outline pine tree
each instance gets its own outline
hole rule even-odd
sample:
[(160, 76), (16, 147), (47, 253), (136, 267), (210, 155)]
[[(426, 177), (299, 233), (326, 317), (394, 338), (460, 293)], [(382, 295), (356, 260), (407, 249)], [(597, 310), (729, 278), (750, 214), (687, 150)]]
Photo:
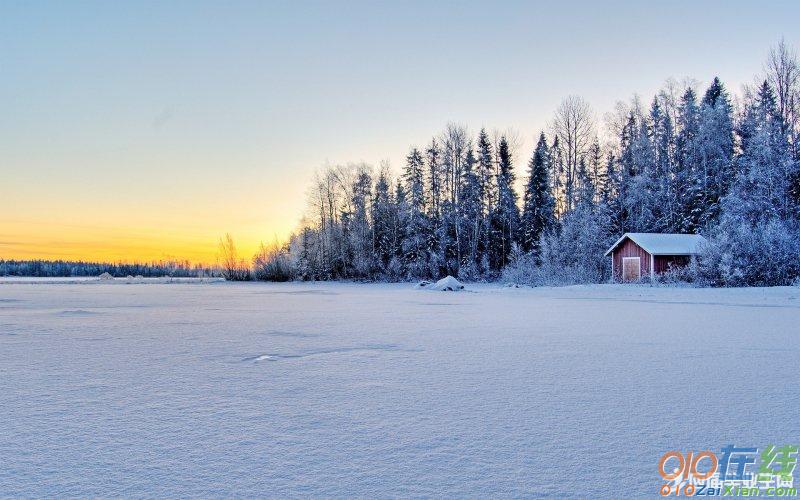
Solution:
[(372, 208), (371, 215), (373, 232), (373, 257), (376, 264), (381, 271), (385, 273), (388, 267), (389, 262), (394, 253), (392, 241), (393, 235), (393, 201), (391, 198), (388, 174), (385, 170), (381, 170), (375, 184), (375, 194), (372, 203)]
[(476, 170), (477, 160), (470, 145), (465, 158), (461, 180), (459, 211), (459, 221), (462, 249), (459, 276), (469, 279), (477, 277), (480, 273), (480, 261), (478, 250), (482, 230), (483, 222), (480, 179)]
[(442, 178), (441, 151), (435, 139), (434, 138), (426, 151), (427, 161), (427, 187), (429, 198), (427, 202), (428, 212), (429, 216), (433, 219), (438, 219), (441, 210), (442, 192)]
[(697, 204), (698, 198), (698, 190), (702, 183), (699, 179), (698, 172), (700, 161), (700, 154), (698, 145), (699, 127), (699, 110), (694, 91), (688, 87), (681, 100), (679, 111), (679, 129), (676, 139), (676, 153), (677, 157), (673, 191), (678, 199), (678, 231), (683, 232), (695, 233), (700, 223), (700, 208)]
[(414, 277), (430, 277), (429, 266), (431, 230), (430, 221), (426, 208), (425, 177), (425, 165), (422, 155), (418, 149), (414, 148), (407, 157), (404, 178), (406, 186), (408, 211), (407, 212), (407, 226), (402, 243), (403, 261), (410, 275)]
[(490, 237), (489, 218), (494, 209), (496, 194), (494, 159), (492, 144), (484, 128), (479, 133), (477, 144), (477, 162), (475, 170), (479, 183), (479, 197), (481, 201), (481, 219), (476, 254), (476, 259), (484, 273), (488, 268), (488, 255), (491, 242)]
[(442, 218), (443, 190), (443, 176), (441, 160), (441, 149), (434, 138), (426, 151), (428, 180), (427, 189), (429, 199), (427, 204), (430, 227), (426, 243), (429, 257), (428, 262), (430, 272), (433, 276), (437, 276), (446, 270), (446, 248), (447, 242), (443, 241), (448, 233), (444, 226)]
[(398, 179), (395, 186), (394, 203), (392, 209), (391, 245), (392, 251), (392, 256), (389, 262), (387, 271), (391, 279), (399, 279), (404, 277), (407, 272), (405, 265), (403, 246), (408, 234), (409, 208), (405, 189), (402, 181)]
[(733, 179), (733, 127), (729, 97), (723, 85), (716, 76), (706, 92), (701, 105), (698, 118), (697, 152), (698, 162), (694, 179), (695, 185), (692, 190), (694, 198), (693, 203), (694, 208), (693, 224), (698, 228), (703, 227), (717, 220), (719, 216), (721, 199), (726, 195)]
[(347, 243), (346, 249), (342, 258), (344, 276), (367, 277), (373, 272), (375, 264), (374, 259), (374, 243), (371, 225), (368, 216), (368, 208), (371, 202), (372, 190), (372, 177), (366, 169), (361, 169), (358, 173), (352, 187), (351, 210), (343, 211), (343, 226)]
[(651, 106), (650, 117), (652, 129), (653, 157), (654, 202), (657, 208), (657, 218), (654, 229), (661, 232), (677, 232), (679, 227), (678, 206), (674, 203), (675, 194), (672, 190), (674, 186), (672, 179), (675, 173), (675, 146), (674, 127), (669, 113), (663, 110), (657, 96), (653, 101)]
[(524, 194), (523, 211), (521, 219), (521, 243), (523, 250), (538, 254), (539, 244), (542, 235), (552, 227), (555, 219), (553, 198), (550, 192), (550, 185), (548, 173), (549, 165), (548, 166), (549, 153), (545, 135), (542, 131), (535, 150), (529, 164), (529, 175)]
[(490, 264), (494, 270), (501, 270), (506, 264), (513, 245), (516, 241), (519, 230), (519, 212), (517, 206), (517, 196), (514, 190), (513, 185), (515, 178), (510, 150), (506, 138), (502, 137), (498, 146), (497, 203), (493, 211), (491, 223), (492, 238), (491, 236)]

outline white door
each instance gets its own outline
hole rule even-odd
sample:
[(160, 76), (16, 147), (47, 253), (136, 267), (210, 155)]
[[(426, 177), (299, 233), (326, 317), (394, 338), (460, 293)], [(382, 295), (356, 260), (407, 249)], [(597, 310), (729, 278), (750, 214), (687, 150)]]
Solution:
[(622, 262), (623, 265), (622, 274), (623, 281), (638, 281), (641, 277), (641, 266), (640, 257), (623, 257)]

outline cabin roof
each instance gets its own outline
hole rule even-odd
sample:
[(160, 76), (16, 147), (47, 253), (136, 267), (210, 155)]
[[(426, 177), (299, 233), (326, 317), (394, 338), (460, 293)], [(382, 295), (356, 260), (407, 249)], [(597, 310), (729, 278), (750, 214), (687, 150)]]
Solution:
[(696, 255), (699, 251), (700, 245), (706, 241), (703, 236), (692, 234), (662, 233), (626, 233), (609, 248), (605, 254), (607, 256), (621, 244), (626, 239), (630, 239), (651, 255)]

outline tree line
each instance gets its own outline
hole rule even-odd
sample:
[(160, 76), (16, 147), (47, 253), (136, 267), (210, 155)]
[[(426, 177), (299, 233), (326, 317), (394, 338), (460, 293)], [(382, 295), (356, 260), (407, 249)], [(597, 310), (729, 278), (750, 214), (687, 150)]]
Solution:
[(52, 260), (0, 260), (0, 276), (57, 277), (83, 277), (98, 276), (103, 273), (108, 273), (115, 277), (137, 276), (148, 277), (203, 277), (220, 276), (220, 271), (217, 267), (193, 264), (187, 261), (159, 261), (148, 263), (117, 263)]
[[(427, 144), (409, 149), (402, 171), (395, 177), (386, 164), (375, 169), (367, 164), (334, 165), (317, 174), (309, 194), (309, 207), (301, 226), (286, 245), (261, 250), (253, 262), (252, 271), (262, 279), (344, 279), (399, 280), (453, 276), (468, 280), (509, 280), (528, 283), (583, 283), (608, 281), (611, 263), (602, 254), (624, 232), (702, 233), (710, 240), (696, 266), (684, 271), (680, 278), (724, 286), (788, 284), (798, 279), (800, 268), (800, 75), (796, 53), (782, 41), (772, 49), (758, 83), (746, 87), (734, 97), (718, 77), (703, 89), (670, 81), (646, 105), (636, 96), (607, 115), (601, 131), (587, 103), (579, 97), (567, 97), (557, 109), (548, 130), (540, 132), (533, 152), (519, 160), (515, 134), (491, 134), (482, 128), (474, 137), (464, 125), (450, 124)], [(520, 165), (525, 165), (522, 191), (516, 191)], [(238, 278), (255, 277), (249, 271)]]
[(602, 254), (624, 232), (700, 233), (709, 239), (695, 265), (664, 277), (720, 286), (777, 285), (797, 282), (800, 272), (800, 69), (795, 51), (782, 41), (772, 49), (757, 81), (733, 95), (718, 77), (702, 88), (695, 83), (670, 81), (646, 103), (638, 97), (619, 103), (599, 126), (588, 103), (576, 95), (565, 98), (557, 108), (548, 128), (537, 135), (535, 148), (527, 154), (521, 153), (518, 134), (480, 130), (473, 135), (465, 125), (450, 124), (426, 144), (410, 148), (400, 172), (393, 172), (386, 163), (376, 168), (366, 164), (333, 165), (317, 173), (310, 189), (308, 208), (299, 228), (286, 244), (263, 245), (251, 260), (240, 258), (230, 235), (220, 240), (220, 265), (208, 269), (183, 263), (119, 264), (49, 261), (0, 261), (0, 275), (59, 276), (111, 275), (192, 276), (220, 273), (232, 280), (393, 280), (430, 279), (450, 275), (466, 280), (502, 280), (533, 284), (594, 283), (610, 279), (610, 261)]

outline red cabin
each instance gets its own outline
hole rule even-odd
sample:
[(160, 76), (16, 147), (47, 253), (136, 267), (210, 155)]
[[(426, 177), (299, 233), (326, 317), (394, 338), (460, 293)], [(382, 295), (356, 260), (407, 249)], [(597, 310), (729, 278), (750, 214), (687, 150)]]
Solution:
[(612, 280), (625, 282), (636, 281), (648, 275), (651, 279), (657, 274), (665, 273), (670, 267), (687, 265), (698, 253), (700, 246), (706, 241), (701, 235), (687, 234), (649, 233), (626, 233), (604, 254), (612, 256)]

